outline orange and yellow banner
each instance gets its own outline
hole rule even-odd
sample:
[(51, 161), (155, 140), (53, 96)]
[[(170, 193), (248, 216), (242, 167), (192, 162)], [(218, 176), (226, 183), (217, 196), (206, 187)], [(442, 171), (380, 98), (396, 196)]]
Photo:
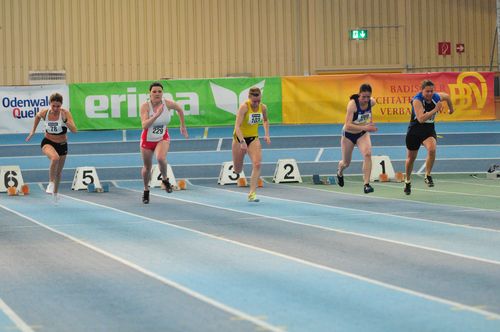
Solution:
[(496, 118), (494, 96), (494, 73), (488, 72), (447, 72), (443, 73), (409, 74), (363, 74), (293, 77), (282, 77), (283, 124), (332, 123), (341, 123), (345, 122), (346, 107), (351, 95), (357, 93), (361, 84), (366, 83), (371, 84), (373, 91), (372, 96), (377, 101), (377, 105), (373, 108), (373, 116), (374, 122), (409, 122), (411, 113), (411, 107), (410, 102), (413, 96), (421, 91), (421, 82), (425, 79), (431, 79), (435, 84), (435, 92), (447, 92), (451, 97), (455, 112), (450, 115), (447, 110), (438, 115), (437, 121), (491, 120)]

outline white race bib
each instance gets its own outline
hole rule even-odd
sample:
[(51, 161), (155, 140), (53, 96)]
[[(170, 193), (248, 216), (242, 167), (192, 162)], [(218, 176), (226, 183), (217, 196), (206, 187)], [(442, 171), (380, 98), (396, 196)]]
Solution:
[(253, 125), (257, 124), (262, 122), (262, 113), (250, 113), (248, 119), (248, 124)]

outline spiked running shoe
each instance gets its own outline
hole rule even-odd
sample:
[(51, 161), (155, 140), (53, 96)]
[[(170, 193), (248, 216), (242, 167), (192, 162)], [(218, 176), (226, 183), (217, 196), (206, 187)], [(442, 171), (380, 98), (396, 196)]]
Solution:
[(171, 184), (170, 183), (168, 177), (166, 180), (162, 180), (163, 185), (164, 184), (166, 192), (168, 193), (172, 193), (173, 189)]
[(146, 192), (146, 190), (143, 192), (142, 201), (144, 204), (149, 204), (149, 196), (150, 192), (148, 189)]
[(343, 175), (341, 176), (337, 171), (337, 184), (341, 187), (345, 186), (344, 185), (344, 179)]
[(364, 193), (366, 194), (374, 192), (374, 188), (369, 184), (365, 184), (364, 187)]
[(427, 185), (429, 187), (434, 187), (434, 183), (432, 177), (433, 176), (427, 175), (426, 175), (424, 179), (424, 181)]
[(259, 202), (260, 200), (256, 197), (256, 193), (255, 192), (251, 192), (248, 196), (248, 201), (251, 202)]
[(411, 193), (411, 183), (409, 182), (405, 182), (404, 191), (404, 192), (406, 195), (410, 195)]

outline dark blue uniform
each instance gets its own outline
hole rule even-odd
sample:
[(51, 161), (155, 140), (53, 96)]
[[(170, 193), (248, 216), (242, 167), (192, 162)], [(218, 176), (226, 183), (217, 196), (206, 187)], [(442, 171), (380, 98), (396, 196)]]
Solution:
[(413, 100), (417, 100), (421, 101), (424, 109), (424, 113), (432, 111), (436, 106), (439, 101), (441, 101), (439, 94), (435, 93), (433, 94), (431, 102), (427, 102), (424, 98), (421, 92), (412, 98), (411, 102), (412, 108), (412, 112), (410, 121), (407, 132), (406, 139), (406, 145), (409, 150), (418, 150), (421, 145), (423, 141), (429, 137), (433, 137), (437, 140), (437, 136), (435, 130), (434, 119), (436, 114), (429, 119), (423, 123), (418, 122), (413, 104)]

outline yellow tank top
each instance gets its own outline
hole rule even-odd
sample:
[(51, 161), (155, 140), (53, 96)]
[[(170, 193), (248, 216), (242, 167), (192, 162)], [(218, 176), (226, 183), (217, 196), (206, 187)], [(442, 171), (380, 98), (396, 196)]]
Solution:
[(258, 137), (258, 129), (259, 123), (261, 123), (263, 119), (262, 108), (261, 103), (256, 111), (252, 109), (250, 100), (247, 100), (246, 102), (248, 110), (246, 113), (242, 123), (240, 129), (244, 137)]

